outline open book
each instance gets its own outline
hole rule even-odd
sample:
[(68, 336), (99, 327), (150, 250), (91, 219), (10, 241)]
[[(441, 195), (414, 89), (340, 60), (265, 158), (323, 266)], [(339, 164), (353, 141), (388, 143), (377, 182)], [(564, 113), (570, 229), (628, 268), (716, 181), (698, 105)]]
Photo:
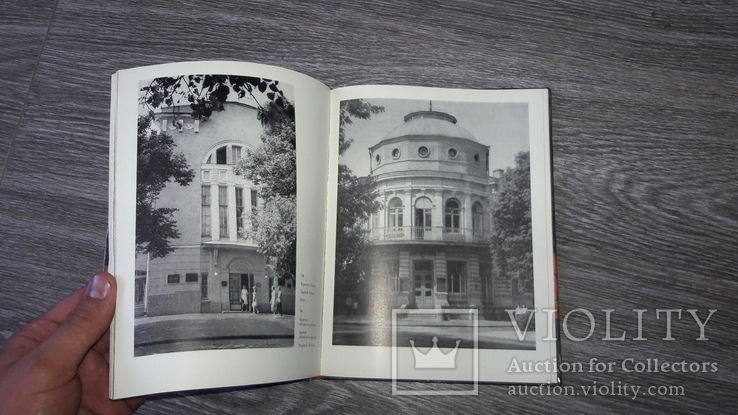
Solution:
[(272, 383), (320, 376), (392, 380), (395, 394), (416, 393), (397, 380), (431, 380), (459, 382), (449, 393), (475, 393), (478, 382), (557, 382), (556, 292), (548, 90), (468, 90), (391, 86), (361, 86), (331, 89), (313, 78), (281, 68), (236, 62), (193, 62), (122, 70), (112, 77), (109, 271), (118, 278), (118, 304), (111, 336), (111, 397), (118, 398), (170, 391)]

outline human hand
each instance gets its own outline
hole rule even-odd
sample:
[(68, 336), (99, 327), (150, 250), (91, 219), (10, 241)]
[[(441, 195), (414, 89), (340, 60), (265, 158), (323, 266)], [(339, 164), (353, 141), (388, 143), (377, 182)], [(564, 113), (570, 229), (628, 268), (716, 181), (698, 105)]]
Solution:
[(0, 351), (0, 414), (131, 414), (143, 401), (138, 398), (115, 401), (108, 399), (110, 324), (115, 310), (116, 292), (115, 278), (109, 273), (97, 273), (87, 287), (82, 288), (59, 303), (50, 310), (13, 335)]

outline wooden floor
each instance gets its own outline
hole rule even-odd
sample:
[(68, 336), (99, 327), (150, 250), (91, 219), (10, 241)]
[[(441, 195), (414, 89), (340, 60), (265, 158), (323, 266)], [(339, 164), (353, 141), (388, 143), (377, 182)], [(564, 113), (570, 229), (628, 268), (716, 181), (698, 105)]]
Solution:
[[(582, 413), (728, 413), (738, 411), (738, 365), (736, 361), (738, 324), (738, 6), (735, 2), (557, 1), (250, 1), (169, 1), (1, 0), (0, 13), (0, 344), (28, 321), (84, 283), (101, 267), (106, 229), (110, 74), (121, 68), (184, 60), (233, 59), (278, 65), (308, 74), (331, 86), (376, 83), (468, 88), (547, 87), (552, 89), (555, 200), (561, 313), (568, 318), (569, 336), (562, 336), (563, 363), (582, 363), (583, 371), (563, 374), (564, 386), (573, 386), (577, 396), (512, 396), (509, 386), (481, 385), (478, 397), (394, 397), (388, 381), (311, 380), (267, 387), (174, 394), (151, 398), (138, 412), (142, 414), (165, 413), (536, 413), (559, 412)], [(639, 363), (656, 362), (714, 363), (710, 370), (685, 373), (624, 372)], [(697, 341), (701, 329), (687, 309), (696, 309), (703, 320), (711, 309), (718, 310), (704, 327), (707, 340)], [(606, 334), (605, 309), (612, 311), (612, 338), (625, 333), (624, 341), (602, 341)], [(615, 362), (612, 372), (590, 371), (589, 361)], [(670, 322), (673, 341), (667, 340), (667, 314), (656, 309), (682, 309)], [(638, 396), (618, 396), (618, 386), (642, 386)], [(592, 325), (578, 308), (591, 311), (595, 322), (591, 337), (583, 342)], [(633, 309), (643, 309), (642, 338), (638, 342), (638, 314)]]

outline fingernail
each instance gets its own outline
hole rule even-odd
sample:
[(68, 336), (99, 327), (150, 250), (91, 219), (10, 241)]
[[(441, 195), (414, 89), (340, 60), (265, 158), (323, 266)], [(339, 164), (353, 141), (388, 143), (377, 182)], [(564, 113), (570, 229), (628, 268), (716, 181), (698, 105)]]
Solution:
[(88, 290), (88, 295), (92, 298), (98, 299), (102, 299), (106, 297), (109, 292), (111, 287), (109, 283), (105, 278), (101, 276), (96, 274), (90, 283)]

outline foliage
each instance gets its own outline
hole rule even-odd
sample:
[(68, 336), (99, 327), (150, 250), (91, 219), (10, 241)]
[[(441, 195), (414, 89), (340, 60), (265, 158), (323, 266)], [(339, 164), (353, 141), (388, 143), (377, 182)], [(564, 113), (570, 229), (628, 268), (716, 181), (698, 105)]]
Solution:
[(275, 262), (275, 270), (282, 278), (294, 278), (296, 271), (296, 197), (297, 187), (295, 122), (286, 117), (278, 120), (261, 135), (261, 143), (257, 148), (247, 151), (246, 157), (239, 161), (235, 168), (236, 174), (242, 174), (259, 188), (259, 196), (264, 203), (251, 214), (252, 229), (247, 233), (258, 244), (261, 253), (273, 258)]
[(530, 180), (530, 157), (529, 152), (521, 152), (516, 155), (516, 164), (514, 168), (508, 168), (502, 176), (499, 182), (497, 195), (493, 207), (493, 223), (491, 247), (493, 259), (502, 276), (509, 278), (526, 292), (531, 292), (533, 287), (532, 241)]
[[(257, 116), (263, 125), (268, 125), (274, 127), (279, 120), (286, 118), (294, 121), (294, 107), (285, 96), (279, 85), (279, 81), (263, 78), (232, 75), (184, 75), (176, 77), (165, 77), (153, 79), (149, 84), (141, 88), (140, 104), (149, 109), (155, 109), (163, 105), (171, 107), (182, 104), (184, 98), (189, 105), (192, 117), (196, 119), (209, 118), (214, 111), (223, 111), (225, 102), (234, 94), (240, 99), (249, 95), (257, 105)], [(266, 102), (262, 103), (257, 96), (266, 97)]]
[(239, 161), (235, 168), (236, 174), (242, 174), (260, 188), (259, 197), (268, 200), (277, 195), (286, 196), (295, 196), (297, 187), (295, 122), (287, 118), (277, 122), (274, 127), (267, 130), (261, 136), (261, 144), (255, 149), (249, 149), (246, 153), (246, 157)]
[(171, 208), (156, 207), (156, 202), (160, 193), (169, 182), (173, 181), (182, 186), (187, 186), (194, 178), (194, 170), (190, 168), (183, 154), (174, 152), (175, 145), (172, 137), (164, 132), (153, 130), (151, 126), (153, 115), (138, 117), (137, 182), (136, 209), (136, 245), (139, 252), (150, 254), (154, 257), (163, 257), (174, 250), (169, 245), (169, 239), (177, 239), (180, 235), (172, 216), (177, 209)]
[[(362, 281), (364, 273), (369, 267), (368, 248), (369, 242), (367, 232), (364, 225), (372, 213), (378, 211), (381, 207), (374, 194), (374, 181), (371, 177), (358, 178), (347, 165), (339, 164), (338, 169), (338, 188), (335, 273), (337, 291), (355, 290)], [(341, 101), (339, 120), (339, 154), (343, 154), (349, 147), (353, 139), (345, 137), (345, 126), (353, 123), (353, 119), (370, 119), (371, 115), (383, 112), (384, 108), (380, 106), (375, 106), (358, 99)]]
[(261, 253), (275, 259), (274, 270), (279, 276), (290, 278), (296, 274), (296, 235), (297, 231), (296, 214), (296, 195), (275, 195), (265, 201), (262, 206), (251, 215), (252, 229), (249, 234), (259, 246)]
[(369, 104), (360, 99), (354, 99), (350, 100), (345, 100), (340, 102), (339, 127), (339, 155), (342, 155), (350, 146), (353, 141), (353, 139), (345, 137), (345, 126), (348, 125), (353, 124), (353, 118), (364, 120), (370, 119), (372, 114), (376, 114), (384, 112), (384, 107)]
[(364, 273), (369, 267), (367, 251), (368, 244), (367, 231), (363, 225), (371, 214), (379, 210), (381, 206), (374, 196), (374, 181), (370, 177), (360, 178), (356, 177), (346, 165), (339, 165), (337, 218), (336, 235), (336, 257), (335, 261), (336, 287), (342, 290), (350, 290), (355, 288), (361, 283)]

